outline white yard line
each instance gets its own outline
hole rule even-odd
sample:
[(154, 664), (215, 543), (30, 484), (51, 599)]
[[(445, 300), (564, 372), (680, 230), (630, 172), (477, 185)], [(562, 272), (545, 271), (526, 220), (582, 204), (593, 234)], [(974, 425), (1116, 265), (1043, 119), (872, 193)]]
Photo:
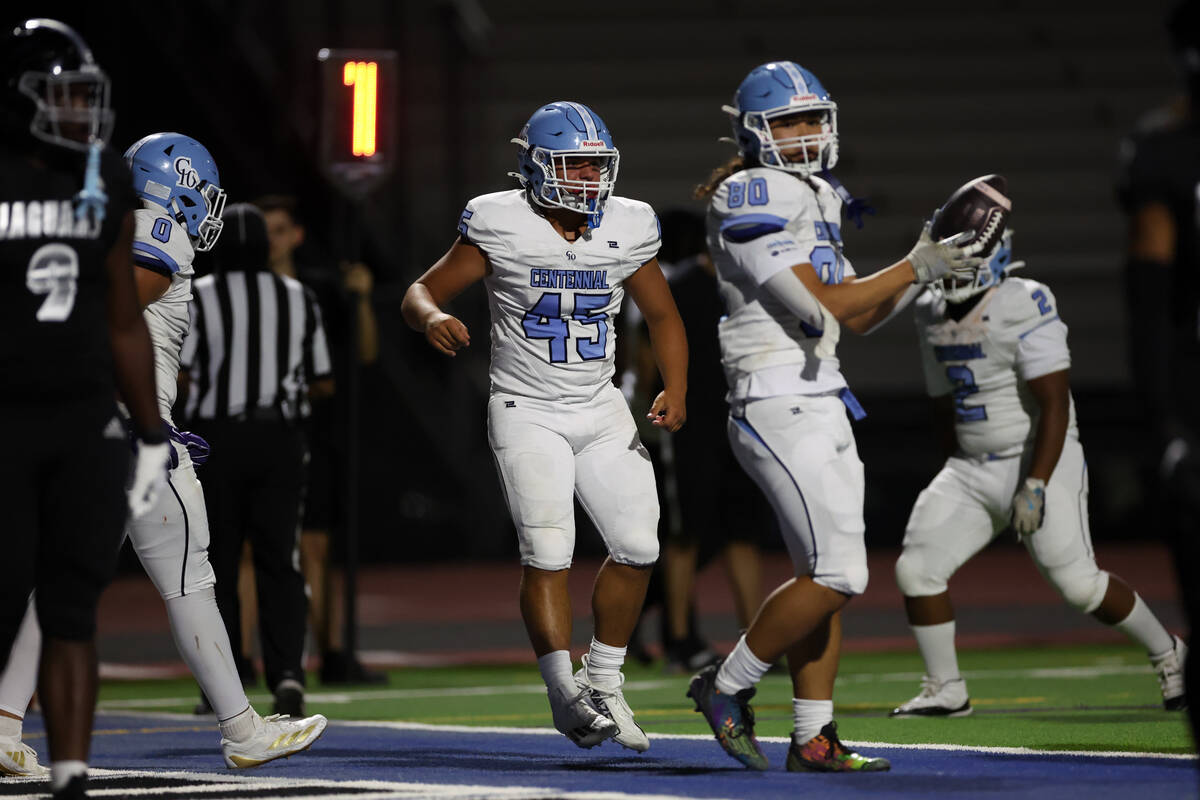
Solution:
[[(352, 692), (312, 692), (305, 694), (308, 702), (328, 704), (345, 704), (358, 701), (438, 698), (443, 697), (490, 696), (509, 694), (544, 694), (546, 690), (543, 684), (502, 685), (416, 689), (381, 689)], [(1111, 664), (1080, 667), (1061, 667), (1008, 670), (982, 670), (964, 671), (963, 676), (968, 679), (1030, 679), (1071, 680), (1097, 678), (1116, 675), (1151, 674), (1153, 669), (1148, 665)], [(151, 709), (193, 704), (198, 701), (198, 694), (185, 697), (147, 698), (102, 701), (99, 707), (107, 709)], [(919, 672), (897, 672), (893, 673), (858, 673), (839, 676), (837, 682), (842, 685), (862, 683), (897, 682), (918, 682), (923, 674)], [(671, 679), (628, 681), (624, 686), (624, 692), (632, 692), (685, 686), (687, 677), (679, 676)], [(273, 699), (268, 693), (249, 695), (254, 703)], [(786, 676), (768, 676), (767, 681), (782, 682), (787, 680)]]

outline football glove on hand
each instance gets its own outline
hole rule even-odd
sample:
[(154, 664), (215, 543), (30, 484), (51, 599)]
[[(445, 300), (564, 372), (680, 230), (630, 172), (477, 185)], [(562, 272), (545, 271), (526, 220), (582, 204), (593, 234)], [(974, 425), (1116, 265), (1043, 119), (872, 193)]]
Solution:
[(167, 469), (170, 446), (169, 442), (150, 444), (138, 440), (133, 478), (128, 494), (128, 499), (131, 516), (136, 519), (146, 513), (154, 504), (167, 479)]
[(1019, 538), (1030, 535), (1041, 528), (1044, 520), (1045, 510), (1045, 480), (1028, 477), (1013, 498), (1012, 507), (1012, 525)]
[(941, 241), (933, 241), (931, 234), (931, 224), (927, 221), (924, 225), (919, 239), (906, 257), (913, 268), (917, 284), (928, 284), (951, 273), (956, 277), (969, 280), (974, 278), (976, 268), (984, 259), (972, 255), (958, 244), (971, 238), (972, 232), (962, 232)]

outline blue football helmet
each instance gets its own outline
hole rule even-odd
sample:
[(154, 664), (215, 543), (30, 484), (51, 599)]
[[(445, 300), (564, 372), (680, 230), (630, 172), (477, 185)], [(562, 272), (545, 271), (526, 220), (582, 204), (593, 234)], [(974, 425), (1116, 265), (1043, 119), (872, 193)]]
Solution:
[[(545, 105), (536, 111), (522, 129), (520, 135), (511, 141), (519, 146), (518, 163), (519, 172), (509, 173), (520, 181), (534, 202), (541, 206), (563, 208), (587, 215), (589, 228), (600, 226), (605, 203), (612, 193), (617, 175), (619, 154), (613, 143), (611, 133), (597, 114), (578, 102), (558, 101)], [(599, 172), (598, 181), (567, 180), (567, 160), (579, 158), (592, 159)]]
[(209, 251), (217, 241), (223, 225), (221, 218), (226, 199), (215, 162), (206, 148), (194, 139), (177, 133), (156, 133), (145, 137), (130, 146), (123, 156), (131, 171), (135, 191), (146, 202), (163, 207), (186, 229), (197, 252)]
[(946, 300), (953, 303), (962, 303), (980, 294), (1001, 282), (1007, 274), (1013, 270), (1023, 267), (1025, 262), (1012, 262), (1012, 229), (1008, 228), (1005, 232), (989, 257), (975, 268), (974, 280), (967, 281), (947, 275), (939, 280), (939, 287)]
[[(790, 61), (766, 63), (754, 68), (736, 90), (732, 106), (723, 106), (722, 110), (730, 115), (735, 141), (742, 155), (764, 166), (791, 172), (804, 177), (836, 166), (838, 155), (837, 107), (819, 80), (809, 71)], [(805, 112), (818, 112), (822, 114), (822, 131), (818, 134), (778, 139), (774, 138), (770, 125), (771, 120)], [(810, 159), (807, 148), (813, 145), (819, 146), (817, 159)], [(783, 149), (788, 149), (792, 152), (785, 157)]]

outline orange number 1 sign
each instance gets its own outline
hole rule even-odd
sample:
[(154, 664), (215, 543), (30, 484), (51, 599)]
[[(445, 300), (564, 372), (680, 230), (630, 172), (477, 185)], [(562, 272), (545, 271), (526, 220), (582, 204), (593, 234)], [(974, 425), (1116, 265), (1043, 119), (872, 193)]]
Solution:
[(353, 86), (352, 137), (352, 152), (354, 156), (370, 157), (376, 153), (377, 90), (378, 66), (376, 62), (346, 61), (343, 70), (343, 82), (345, 86)]

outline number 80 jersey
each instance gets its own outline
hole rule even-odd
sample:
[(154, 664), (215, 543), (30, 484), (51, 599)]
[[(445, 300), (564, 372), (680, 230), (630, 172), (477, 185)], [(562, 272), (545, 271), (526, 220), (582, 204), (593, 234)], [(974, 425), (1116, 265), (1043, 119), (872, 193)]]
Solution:
[(568, 242), (529, 203), (522, 189), (474, 197), (464, 210), (458, 228), (463, 241), (476, 245), (486, 254), (491, 269), (486, 279), (491, 319), (491, 354), (490, 379), (492, 392), (569, 402), (586, 402), (612, 382), (616, 336), (615, 320), (624, 296), (623, 281), (656, 255), (662, 238), (657, 218), (648, 204), (620, 197), (610, 197), (606, 204), (602, 224), (574, 242)]
[(847, 386), (835, 353), (840, 330), (836, 319), (824, 309), (820, 325), (800, 319), (762, 286), (778, 273), (797, 265), (809, 264), (823, 284), (838, 284), (856, 275), (843, 250), (841, 227), (842, 201), (829, 183), (816, 176), (803, 179), (779, 170), (755, 167), (738, 171), (724, 180), (713, 194), (706, 219), (708, 247), (717, 271), (719, 289), (728, 313), (719, 326), (723, 362), (730, 387), (730, 399), (748, 399), (783, 394), (822, 395)]
[[(1044, 284), (1011, 276), (986, 292), (960, 321), (947, 317), (945, 297), (933, 288), (920, 294), (914, 307), (928, 394), (933, 397), (952, 394), (955, 405), (955, 429), (960, 452), (968, 457), (1019, 455), (1034, 438), (1039, 409), (1028, 387), (1028, 381), (1069, 368), (1070, 356), (1067, 344), (1067, 327), (1059, 317), (1056, 298)], [(1068, 436), (1077, 438), (1074, 403), (1070, 401)]]

